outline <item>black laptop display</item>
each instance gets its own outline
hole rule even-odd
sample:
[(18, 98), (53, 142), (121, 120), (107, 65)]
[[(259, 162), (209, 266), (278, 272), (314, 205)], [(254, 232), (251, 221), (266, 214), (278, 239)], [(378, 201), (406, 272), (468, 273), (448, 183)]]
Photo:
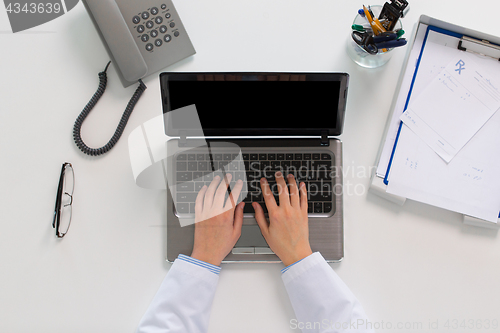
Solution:
[[(241, 73), (237, 75), (226, 73), (211, 74), (175, 73), (163, 73), (161, 77), (163, 105), (164, 113), (195, 103), (205, 135), (210, 136), (277, 135), (319, 135), (323, 129), (328, 131), (328, 135), (336, 136), (342, 133), (347, 91), (348, 74), (330, 73), (296, 73), (292, 74), (268, 73)], [(176, 124), (176, 119), (173, 119), (173, 128), (183, 128), (185, 124)]]

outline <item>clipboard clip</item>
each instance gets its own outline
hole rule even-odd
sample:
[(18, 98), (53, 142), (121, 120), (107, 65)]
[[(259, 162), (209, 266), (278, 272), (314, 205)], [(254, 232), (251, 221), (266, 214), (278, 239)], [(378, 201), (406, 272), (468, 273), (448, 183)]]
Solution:
[[(459, 42), (457, 48), (462, 51), (473, 53), (478, 55), (488, 57), (500, 61), (500, 46), (492, 43), (486, 40), (481, 40), (473, 38), (467, 36), (463, 36)], [(487, 55), (485, 52), (491, 53)]]

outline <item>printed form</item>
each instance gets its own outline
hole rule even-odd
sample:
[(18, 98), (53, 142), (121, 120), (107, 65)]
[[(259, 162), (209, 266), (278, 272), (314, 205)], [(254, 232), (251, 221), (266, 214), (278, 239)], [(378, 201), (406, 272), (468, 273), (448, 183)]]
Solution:
[(445, 68), (408, 107), (400, 118), (403, 122), (409, 128), (445, 161), (449, 163), (457, 154), (484, 125), (500, 107), (500, 80), (492, 74), (491, 69), (482, 66), (474, 60), (474, 56), (461, 51)]

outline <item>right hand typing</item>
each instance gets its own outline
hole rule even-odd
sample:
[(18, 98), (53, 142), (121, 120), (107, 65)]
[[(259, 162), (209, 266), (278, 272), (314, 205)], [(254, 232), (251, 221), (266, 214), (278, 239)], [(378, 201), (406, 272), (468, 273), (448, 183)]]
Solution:
[(312, 254), (309, 241), (308, 222), (308, 211), (307, 192), (305, 183), (301, 182), (298, 189), (294, 176), (289, 173), (288, 178), (289, 190), (281, 172), (277, 172), (275, 176), (279, 192), (279, 204), (278, 206), (272, 192), (266, 179), (262, 178), (260, 181), (263, 194), (269, 217), (269, 223), (265, 217), (263, 209), (258, 203), (254, 202), (252, 205), (255, 211), (255, 217), (263, 235), (271, 249), (282, 261), (287, 266), (288, 266)]

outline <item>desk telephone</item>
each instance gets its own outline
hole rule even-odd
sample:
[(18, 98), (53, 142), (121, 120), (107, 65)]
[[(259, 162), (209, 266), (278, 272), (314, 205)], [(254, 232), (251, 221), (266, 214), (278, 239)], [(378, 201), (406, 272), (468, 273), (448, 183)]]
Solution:
[(187, 33), (171, 0), (82, 0), (85, 7), (107, 51), (124, 87), (125, 88), (139, 81), (139, 86), (129, 102), (115, 133), (106, 146), (98, 149), (87, 147), (79, 135), (83, 121), (103, 94), (107, 81), (106, 73), (109, 63), (104, 71), (99, 73), (99, 86), (96, 92), (77, 119), (73, 131), (73, 135), (76, 145), (85, 153), (92, 156), (102, 154), (110, 150), (119, 139), (135, 105), (146, 88), (141, 79), (166, 67), (196, 53)]

